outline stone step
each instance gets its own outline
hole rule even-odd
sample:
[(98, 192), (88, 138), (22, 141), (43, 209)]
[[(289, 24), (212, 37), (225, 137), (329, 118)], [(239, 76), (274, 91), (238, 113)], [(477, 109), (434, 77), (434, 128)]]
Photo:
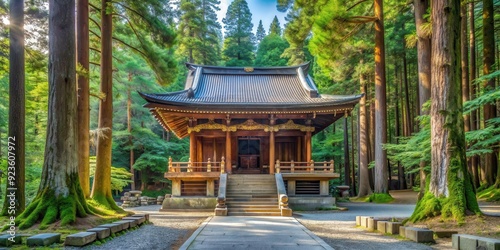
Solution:
[(63, 243), (67, 246), (75, 246), (80, 247), (91, 243), (95, 241), (97, 237), (95, 232), (79, 232), (79, 233), (68, 235), (65, 239), (65, 243)]
[(229, 209), (228, 207), (228, 212), (278, 212), (282, 211), (276, 206), (272, 206), (274, 207), (266, 208), (268, 207), (256, 208), (233, 208)]
[(231, 216), (281, 216), (281, 212), (229, 212), (228, 210), (228, 215)]
[(230, 209), (274, 209), (279, 207), (279, 204), (275, 203), (277, 204), (265, 204), (267, 205), (259, 204), (226, 204), (229, 210)]
[(229, 202), (235, 201), (242, 202), (247, 202), (251, 201), (260, 202), (276, 202), (277, 200), (276, 196), (272, 197), (254, 197), (256, 198), (248, 197), (226, 197), (226, 203)]
[(27, 247), (44, 246), (49, 246), (55, 243), (59, 243), (61, 238), (61, 234), (59, 233), (44, 233), (36, 235), (27, 238)]
[(227, 201), (226, 199), (226, 204), (239, 205), (251, 204), (254, 205), (271, 205), (278, 204), (278, 202), (276, 199), (273, 201), (252, 201), (254, 200), (248, 201), (237, 201), (231, 200), (233, 201)]
[(226, 192), (226, 197), (229, 196), (252, 196), (257, 195), (264, 196), (262, 195), (269, 196), (277, 196), (277, 191), (264, 191), (266, 192), (258, 191), (254, 191), (250, 190), (244, 191), (235, 191), (231, 190), (231, 191)]

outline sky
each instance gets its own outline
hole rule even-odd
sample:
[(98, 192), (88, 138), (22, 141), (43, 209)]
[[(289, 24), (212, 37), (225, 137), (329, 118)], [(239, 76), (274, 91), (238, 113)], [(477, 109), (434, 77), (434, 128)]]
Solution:
[[(253, 30), (255, 34), (260, 19), (262, 22), (267, 35), (269, 27), (275, 15), (277, 16), (283, 29), (285, 23), (285, 19), (286, 13), (284, 13), (277, 11), (276, 6), (277, 0), (247, 0), (248, 5), (252, 14)], [(229, 5), (233, 0), (220, 0), (220, 8), (221, 10), (217, 13), (220, 24), (224, 26), (222, 20), (225, 16)], [(225, 30), (223, 26), (223, 34)]]

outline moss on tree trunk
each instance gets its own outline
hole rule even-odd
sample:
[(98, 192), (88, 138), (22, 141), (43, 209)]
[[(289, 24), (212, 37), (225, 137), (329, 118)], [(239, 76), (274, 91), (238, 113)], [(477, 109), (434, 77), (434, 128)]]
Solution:
[(460, 42), (459, 36), (460, 26), (460, 18), (459, 14), (460, 2), (451, 0), (445, 1), (432, 1), (432, 22), (433, 26), (432, 47), (432, 70), (431, 113), (431, 173), (429, 187), (423, 198), (418, 202), (414, 212), (410, 219), (413, 222), (440, 215), (444, 218), (451, 218), (460, 222), (464, 221), (464, 216), (469, 212), (479, 214), (480, 212), (475, 195), (472, 180), (467, 170), (465, 150), (464, 122), (462, 112), (461, 87)]

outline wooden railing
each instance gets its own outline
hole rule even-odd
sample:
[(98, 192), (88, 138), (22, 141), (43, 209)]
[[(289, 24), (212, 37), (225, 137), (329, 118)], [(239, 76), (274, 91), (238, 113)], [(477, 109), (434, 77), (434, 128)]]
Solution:
[(310, 162), (298, 162), (292, 161), (286, 162), (277, 160), (275, 165), (276, 173), (326, 173), (324, 172), (330, 173), (334, 173), (334, 162), (332, 159), (331, 161), (315, 162), (311, 160)]
[(185, 172), (219, 172), (224, 173), (225, 160), (223, 156), (220, 162), (215, 162), (217, 161), (212, 162), (210, 158), (208, 158), (207, 162), (192, 162), (190, 158), (187, 162), (173, 162), (171, 157), (169, 157), (168, 168), (168, 172), (172, 173)]

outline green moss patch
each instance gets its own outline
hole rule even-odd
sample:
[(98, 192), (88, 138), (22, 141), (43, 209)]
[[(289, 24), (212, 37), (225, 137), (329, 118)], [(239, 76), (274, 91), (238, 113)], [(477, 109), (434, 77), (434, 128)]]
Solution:
[(384, 193), (373, 193), (368, 197), (366, 201), (368, 202), (381, 203), (389, 203), (393, 201), (394, 199), (390, 194)]
[(484, 200), (489, 202), (500, 201), (500, 188), (498, 188), (494, 186), (490, 186), (490, 187), (478, 192), (477, 195), (478, 199), (484, 199)]

